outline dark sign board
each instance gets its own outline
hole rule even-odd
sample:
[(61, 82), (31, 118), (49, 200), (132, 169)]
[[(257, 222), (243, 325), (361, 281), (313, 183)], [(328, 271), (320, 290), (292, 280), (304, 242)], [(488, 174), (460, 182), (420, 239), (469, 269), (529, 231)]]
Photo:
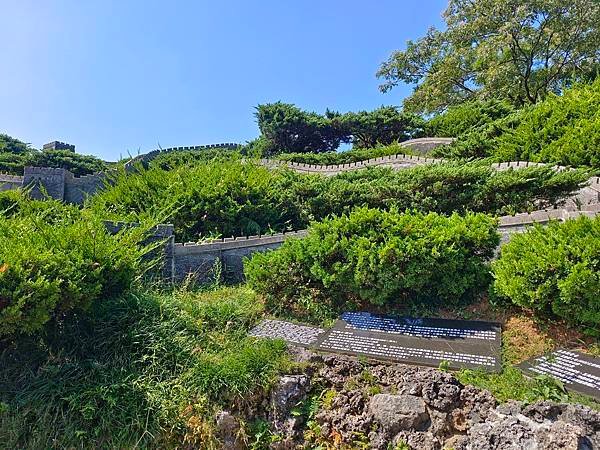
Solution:
[(332, 329), (322, 335), (317, 346), (318, 350), (336, 352), (409, 364), (437, 367), (443, 364), (452, 369), (466, 368), (499, 371), (501, 367), (500, 355), (501, 343), (501, 326), (497, 323), (473, 321), (421, 318), (381, 316), (363, 312), (343, 314)]
[(443, 364), (452, 369), (468, 368), (495, 371), (500, 370), (501, 327), (498, 323), (457, 320), (409, 318), (410, 317), (396, 318), (361, 312), (343, 314), (331, 329), (327, 330), (275, 320), (266, 320), (253, 329), (250, 334), (259, 337), (283, 339), (290, 343), (326, 352), (333, 352), (399, 363), (437, 367)]
[(522, 370), (530, 376), (549, 375), (563, 382), (566, 389), (591, 396), (600, 401), (600, 358), (593, 357), (576, 351), (560, 349), (547, 355), (533, 358), (519, 365)]

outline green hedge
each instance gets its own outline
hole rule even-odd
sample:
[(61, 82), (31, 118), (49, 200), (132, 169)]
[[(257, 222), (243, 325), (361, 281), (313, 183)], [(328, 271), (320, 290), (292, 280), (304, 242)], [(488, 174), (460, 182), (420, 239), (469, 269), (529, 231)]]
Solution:
[(0, 205), (9, 206), (0, 216), (0, 337), (32, 333), (41, 329), (49, 320), (59, 318), (69, 311), (86, 309), (93, 302), (108, 296), (119, 294), (129, 287), (139, 268), (142, 249), (136, 245), (140, 238), (135, 236), (141, 231), (133, 231), (114, 236), (109, 235), (101, 220), (88, 215), (84, 216), (74, 208), (66, 207), (57, 202), (29, 202), (24, 199), (16, 199), (14, 193), (5, 193), (0, 200)]
[(142, 221), (148, 216), (154, 216), (156, 222), (173, 222), (179, 240), (194, 241), (211, 235), (238, 236), (305, 228), (313, 220), (320, 220), (331, 214), (349, 213), (354, 207), (413, 209), (449, 214), (455, 211), (472, 211), (504, 214), (553, 205), (578, 188), (587, 177), (586, 173), (575, 171), (558, 173), (549, 168), (533, 167), (499, 172), (490, 168), (489, 162), (432, 165), (397, 171), (379, 168), (351, 171), (332, 177), (299, 174), (289, 170), (270, 170), (250, 161), (220, 159), (169, 170), (153, 169), (135, 174), (122, 175), (115, 179), (115, 184), (89, 199), (87, 206), (95, 208), (107, 218), (128, 221)]
[(490, 279), (486, 261), (491, 257), (499, 241), (496, 231), (496, 220), (486, 215), (469, 213), (463, 217), (456, 214), (447, 217), (436, 214), (385, 212), (373, 209), (360, 208), (347, 215), (330, 219), (311, 225), (307, 238), (287, 241), (275, 251), (255, 255), (245, 263), (245, 272), (249, 285), (265, 296), (269, 308), (281, 312), (293, 311), (301, 315), (320, 314), (347, 308), (367, 307), (371, 305), (385, 306), (387, 311), (412, 303), (455, 303), (472, 298), (485, 287)]
[(494, 291), (499, 297), (507, 299), (515, 304), (542, 314), (550, 314), (563, 319), (574, 325), (587, 327), (588, 331), (596, 333), (600, 332), (600, 216), (593, 219), (582, 217), (575, 220), (570, 220), (563, 223), (555, 222), (545, 227), (535, 226), (525, 233), (514, 235), (509, 243), (502, 247), (501, 256), (492, 266), (495, 279)]
[(460, 158), (492, 157), (497, 161), (506, 161), (523, 160), (551, 163), (576, 167), (582, 166), (600, 168), (600, 79), (590, 84), (579, 84), (567, 90), (561, 95), (550, 95), (543, 101), (537, 104), (492, 121), (474, 125), (458, 136), (457, 141), (451, 145), (437, 148), (433, 153), (437, 156)]

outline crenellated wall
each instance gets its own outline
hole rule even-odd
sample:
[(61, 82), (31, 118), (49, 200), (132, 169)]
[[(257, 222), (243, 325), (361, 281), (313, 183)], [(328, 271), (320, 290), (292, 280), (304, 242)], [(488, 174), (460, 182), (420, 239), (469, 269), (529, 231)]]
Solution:
[(2, 173), (0, 173), (0, 192), (3, 191), (17, 189), (23, 186), (23, 177), (19, 176)]
[(176, 243), (174, 247), (175, 280), (181, 280), (191, 276), (201, 282), (212, 280), (216, 275), (217, 264), (220, 262), (223, 278), (229, 281), (241, 281), (243, 277), (243, 258), (255, 252), (262, 252), (277, 248), (286, 240), (292, 238), (300, 238), (306, 235), (306, 230), (263, 236), (256, 236), (229, 238), (197, 244), (193, 243), (182, 244)]
[[(216, 277), (235, 282), (243, 280), (243, 259), (255, 252), (262, 252), (278, 248), (288, 239), (306, 237), (307, 230), (296, 231), (266, 236), (256, 236), (220, 239), (201, 243), (175, 243), (167, 249), (172, 249), (172, 254), (166, 265), (172, 266), (172, 280), (181, 281), (190, 277), (200, 283), (212, 282)], [(528, 213), (500, 217), (498, 231), (501, 237), (501, 245), (509, 241), (513, 234), (525, 231), (529, 227), (537, 223), (543, 225), (553, 220), (563, 221), (575, 218), (583, 215), (593, 217), (600, 214), (600, 204), (584, 206), (581, 210), (563, 209), (552, 209), (535, 211)]]
[(134, 169), (137, 164), (141, 164), (145, 166), (151, 161), (161, 154), (178, 151), (201, 151), (215, 149), (236, 149), (242, 146), (241, 144), (235, 143), (219, 143), (217, 144), (213, 144), (194, 146), (178, 147), (174, 147), (163, 149), (157, 149), (147, 153), (134, 157), (125, 163), (125, 169), (129, 171)]

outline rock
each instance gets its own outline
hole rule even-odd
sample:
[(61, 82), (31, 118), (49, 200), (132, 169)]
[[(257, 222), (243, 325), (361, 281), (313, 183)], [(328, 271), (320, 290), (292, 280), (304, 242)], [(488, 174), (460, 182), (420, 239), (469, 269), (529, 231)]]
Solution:
[(392, 443), (395, 449), (402, 444), (408, 445), (409, 449), (420, 450), (440, 450), (442, 446), (440, 440), (431, 433), (429, 432), (413, 432), (403, 431), (394, 437)]
[(302, 400), (307, 393), (310, 387), (310, 378), (306, 375), (283, 375), (280, 379), (278, 383), (272, 391), (271, 396), (271, 415), (273, 424), (277, 430), (281, 429), (285, 420), (288, 416), (292, 407)]
[(489, 391), (476, 388), (472, 386), (466, 386), (460, 391), (459, 402), (460, 406), (452, 410), (450, 415), (453, 428), (457, 431), (463, 432), (475, 424), (485, 421), (490, 411), (494, 409), (497, 403), (495, 399)]
[(497, 421), (491, 422), (487, 422), (474, 425), (468, 432), (468, 442), (466, 446), (469, 450), (509, 450), (538, 449), (535, 445), (535, 437), (533, 432), (530, 427), (519, 422), (519, 420), (513, 417), (508, 416)]
[(538, 445), (540, 449), (549, 450), (575, 450), (592, 449), (592, 447), (586, 444), (587, 440), (582, 429), (577, 426), (560, 421), (554, 423), (547, 427), (540, 427), (535, 434)]
[(389, 430), (392, 434), (402, 430), (419, 429), (429, 418), (425, 403), (422, 398), (416, 396), (406, 395), (376, 394), (371, 399), (369, 405), (369, 412), (373, 415), (374, 419), (382, 425), (384, 429)]
[(461, 384), (451, 374), (431, 369), (420, 374), (422, 381), (422, 397), (428, 405), (442, 411), (449, 411), (458, 403), (461, 390)]
[(496, 449), (569, 450), (590, 450), (598, 447), (594, 430), (594, 426), (600, 426), (600, 415), (586, 407), (546, 402), (540, 402), (525, 406), (513, 401), (510, 405), (504, 405), (490, 412), (486, 421), (470, 428), (467, 433), (467, 442), (456, 448), (471, 450)]
[(238, 420), (228, 411), (222, 411), (216, 414), (216, 433), (222, 445), (222, 449), (233, 450), (240, 450), (246, 447), (240, 437), (240, 425)]
[(453, 449), (451, 450), (456, 450), (460, 448), (464, 448), (467, 439), (465, 435), (453, 435), (444, 441), (443, 445), (443, 449), (448, 450)]

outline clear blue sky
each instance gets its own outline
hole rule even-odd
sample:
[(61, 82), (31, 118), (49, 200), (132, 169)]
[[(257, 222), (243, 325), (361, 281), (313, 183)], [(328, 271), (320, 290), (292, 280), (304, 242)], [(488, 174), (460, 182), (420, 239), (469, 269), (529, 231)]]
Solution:
[(129, 153), (145, 152), (154, 148), (226, 142), (243, 142), (257, 136), (258, 130), (252, 113), (257, 104), (280, 100), (296, 104), (304, 109), (323, 112), (327, 107), (341, 111), (372, 109), (384, 104), (399, 104), (411, 87), (403, 86), (387, 94), (379, 93), (375, 71), (394, 49), (404, 48), (406, 40), (421, 37), (431, 25), (441, 26), (441, 15), (447, 0), (378, 0), (218, 1), (0, 0), (0, 131), (31, 143), (39, 149), (47, 141), (60, 140), (75, 144), (79, 152), (114, 160)]

